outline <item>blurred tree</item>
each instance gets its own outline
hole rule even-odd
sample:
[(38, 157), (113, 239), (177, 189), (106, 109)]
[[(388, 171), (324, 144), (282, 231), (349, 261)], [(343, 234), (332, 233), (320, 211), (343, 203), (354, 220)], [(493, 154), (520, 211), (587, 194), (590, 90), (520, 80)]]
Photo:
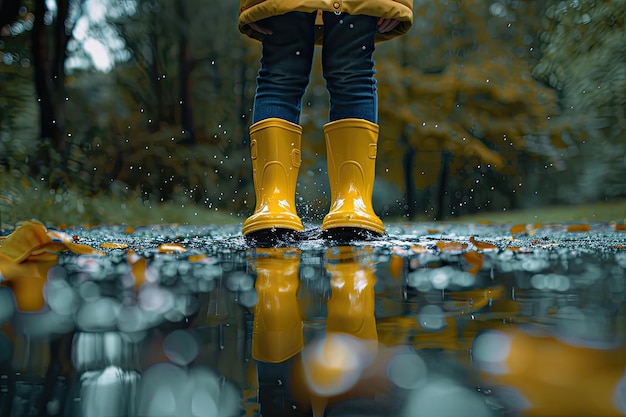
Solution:
[(14, 170), (27, 161), (30, 156), (30, 150), (36, 146), (35, 138), (37, 134), (33, 121), (37, 119), (37, 111), (32, 72), (32, 60), (28, 45), (30, 32), (33, 26), (34, 16), (32, 12), (32, 2), (12, 1), (3, 1), (0, 5), (0, 74), (0, 139), (0, 166), (5, 170)]
[[(115, 92), (110, 98), (108, 125), (110, 137), (99, 144), (93, 159), (104, 168), (95, 183), (104, 185), (113, 180), (121, 181), (132, 188), (139, 188), (145, 197), (165, 200), (173, 198), (203, 202), (212, 207), (243, 207), (249, 174), (243, 161), (248, 150), (244, 140), (253, 89), (249, 50), (235, 28), (237, 5), (228, 3), (207, 3), (199, 1), (140, 0), (125, 8), (120, 7), (109, 15), (105, 24), (115, 28), (128, 54), (119, 60), (113, 71), (114, 80), (111, 86)], [(236, 186), (228, 185), (236, 180)], [(206, 23), (211, 22), (209, 31)], [(234, 36), (221, 36), (230, 33)]]
[[(401, 40), (376, 45), (381, 133), (374, 201), (382, 216), (400, 214), (438, 218), (477, 211), (625, 196), (623, 180), (625, 146), (623, 0), (577, 0), (566, 4), (557, 0), (415, 1), (415, 27)], [(247, 135), (261, 45), (237, 33), (237, 2), (204, 2), (200, 0), (84, 0), (3, 0), (0, 48), (0, 158), (0, 177), (10, 171), (14, 176), (26, 171), (26, 165), (50, 173), (49, 165), (60, 167), (76, 188), (90, 193), (107, 192), (138, 193), (146, 203), (170, 199), (248, 214), (253, 204)], [(320, 53), (316, 53), (314, 72), (303, 103), (303, 162), (298, 187), (299, 210), (309, 219), (324, 216), (329, 200), (322, 126), (327, 122), (328, 98), (321, 73)], [(109, 63), (98, 65), (92, 45), (99, 42)], [(45, 137), (44, 157), (33, 153)]]
[[(82, 0), (56, 0), (56, 14), (48, 9), (48, 2), (44, 0), (35, 0), (34, 9), (34, 23), (32, 31), (32, 45), (33, 67), (37, 101), (39, 105), (39, 136), (41, 143), (37, 157), (33, 158), (29, 168), (34, 175), (51, 174), (50, 180), (55, 186), (59, 185), (57, 176), (64, 174), (63, 167), (66, 157), (65, 129), (66, 125), (64, 104), (65, 100), (65, 64), (67, 56), (67, 46), (81, 11)], [(43, 171), (46, 167), (50, 168), (51, 172)], [(53, 26), (49, 30), (46, 26)]]
[(558, 192), (552, 194), (553, 201), (579, 203), (616, 198), (626, 196), (626, 138), (626, 3), (622, 0), (575, 0), (568, 2), (549, 0), (541, 18), (541, 30), (540, 34), (542, 57), (533, 70), (533, 75), (558, 91), (562, 113), (559, 119), (561, 124), (568, 126), (571, 135), (567, 152), (567, 169), (562, 169), (552, 181), (570, 185), (555, 187)]
[[(380, 146), (382, 159), (390, 162), (405, 159), (405, 171), (411, 166), (413, 179), (407, 182), (408, 174), (394, 166), (381, 174), (400, 186), (405, 185), (405, 213), (410, 216), (420, 211), (440, 218), (445, 215), (476, 211), (490, 204), (496, 188), (508, 201), (508, 207), (516, 207), (515, 186), (496, 180), (504, 174), (509, 180), (524, 172), (524, 164), (532, 160), (559, 159), (560, 127), (550, 123), (550, 119), (559, 113), (555, 91), (531, 77), (531, 69), (536, 60), (535, 52), (541, 2), (493, 1), (474, 0), (462, 2), (418, 2), (415, 9), (416, 25), (402, 43), (384, 50), (382, 59), (379, 54), (380, 100), (383, 140)], [(420, 200), (425, 193), (408, 189), (413, 186), (423, 189), (432, 185), (446, 182), (448, 173), (456, 177), (457, 196), (442, 208), (441, 203), (447, 200), (440, 194), (450, 192), (443, 186), (431, 191), (438, 196)], [(529, 146), (529, 138), (540, 134), (549, 138), (544, 148)], [(452, 155), (452, 159), (436, 157), (441, 152)], [(485, 190), (485, 182), (492, 186)], [(439, 207), (432, 205), (437, 200)]]

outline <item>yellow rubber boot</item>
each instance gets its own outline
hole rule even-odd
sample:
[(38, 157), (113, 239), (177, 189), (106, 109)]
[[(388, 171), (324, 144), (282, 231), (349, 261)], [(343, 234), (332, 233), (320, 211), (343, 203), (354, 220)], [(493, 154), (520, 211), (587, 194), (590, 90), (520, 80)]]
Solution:
[(292, 357), (302, 350), (304, 346), (303, 331), (303, 323), (298, 300), (300, 251), (283, 248), (256, 248), (250, 261), (257, 274), (255, 286), (258, 297), (258, 301), (254, 308), (253, 330), (252, 337), (252, 355), (255, 360), (273, 363), (283, 362)]
[(296, 213), (295, 204), (295, 196), (296, 184), (301, 160), (300, 153), (302, 130), (301, 126), (279, 118), (269, 118), (253, 124), (250, 128), (250, 144), (256, 202), (254, 213), (245, 220), (242, 231), (244, 235), (263, 230), (276, 229), (286, 229), (296, 231), (304, 230), (301, 220)]
[(381, 220), (374, 212), (372, 206), (372, 195), (375, 176), (375, 167), (379, 126), (364, 119), (355, 119), (351, 118), (336, 121), (329, 123), (324, 126), (328, 165), (328, 171), (331, 194), (331, 209), (322, 222), (322, 229), (351, 228), (364, 229), (380, 234), (384, 233), (384, 226)]

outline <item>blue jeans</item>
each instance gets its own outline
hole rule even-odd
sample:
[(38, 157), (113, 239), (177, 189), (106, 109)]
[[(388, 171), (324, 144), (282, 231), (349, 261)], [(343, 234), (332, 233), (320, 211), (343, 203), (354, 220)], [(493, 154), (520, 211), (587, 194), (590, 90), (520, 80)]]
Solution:
[[(358, 118), (377, 123), (378, 109), (374, 63), (372, 57), (374, 49), (374, 40), (377, 30), (377, 18), (372, 16), (340, 14), (324, 12), (324, 35), (322, 49), (322, 59), (323, 73), (330, 98), (329, 121), (333, 121), (348, 118)], [(263, 20), (260, 24), (273, 31), (273, 35), (264, 35), (262, 46), (261, 67), (258, 74), (253, 114), (253, 123), (267, 118), (276, 117), (295, 123), (299, 123), (302, 106), (302, 98), (309, 83), (315, 44), (316, 29), (315, 24), (316, 13), (292, 12), (284, 15), (276, 16)]]

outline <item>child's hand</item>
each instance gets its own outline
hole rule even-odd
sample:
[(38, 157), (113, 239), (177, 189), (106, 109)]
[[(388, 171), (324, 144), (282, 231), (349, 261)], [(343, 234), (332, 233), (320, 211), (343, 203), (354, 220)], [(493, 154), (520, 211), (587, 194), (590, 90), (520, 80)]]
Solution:
[(273, 31), (271, 29), (264, 27), (266, 26), (261, 25), (256, 22), (252, 22), (254, 23), (250, 23), (250, 27), (254, 30), (260, 33), (265, 35), (269, 35), (273, 34)]
[(388, 32), (392, 30), (400, 23), (398, 20), (394, 19), (385, 19), (381, 18), (378, 23), (378, 30), (380, 33), (384, 33)]

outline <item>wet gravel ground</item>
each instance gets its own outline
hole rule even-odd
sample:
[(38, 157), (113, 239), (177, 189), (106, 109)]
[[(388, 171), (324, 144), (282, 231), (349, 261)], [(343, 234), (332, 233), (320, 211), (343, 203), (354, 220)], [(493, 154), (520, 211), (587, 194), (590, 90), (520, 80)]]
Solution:
[[(310, 226), (300, 239), (274, 242), (274, 249), (258, 248), (240, 234), (240, 226), (187, 226), (183, 225), (80, 227), (62, 230), (74, 242), (99, 250), (99, 256), (63, 252), (47, 271), (43, 290), (45, 303), (30, 311), (21, 311), (16, 300), (30, 291), (0, 278), (0, 394), (0, 415), (127, 416), (231, 416), (313, 416), (310, 405), (323, 401), (327, 416), (500, 415), (626, 415), (626, 236), (621, 224), (488, 225), (484, 224), (386, 224), (388, 235), (375, 239), (339, 243), (323, 238), (320, 230)], [(287, 359), (266, 363), (254, 359), (259, 343), (277, 347), (284, 339), (259, 340), (259, 316), (263, 314), (284, 324), (300, 314), (303, 347)], [(346, 357), (329, 371), (329, 360), (312, 360), (319, 339), (333, 342), (333, 357)], [(272, 281), (289, 282), (295, 275), (294, 306), (284, 301), (273, 304), (289, 287), (272, 288)], [(310, 368), (341, 377), (323, 383), (313, 377)], [(303, 362), (305, 389), (292, 374)], [(329, 327), (339, 327), (350, 339), (334, 339)], [(362, 343), (373, 338), (378, 341), (374, 356)], [(354, 319), (361, 323), (356, 331), (347, 329)], [(346, 283), (357, 282), (351, 292), (344, 293)], [(591, 374), (603, 381), (589, 386)], [(262, 277), (268, 278), (269, 287), (259, 287)], [(371, 302), (363, 298), (371, 288)], [(376, 387), (374, 395), (363, 387)]]
[[(387, 225), (387, 236), (367, 241), (353, 241), (352, 245), (369, 245), (381, 248), (422, 244), (437, 240), (467, 240), (471, 236), (483, 238), (503, 249), (509, 246), (542, 248), (538, 240), (565, 248), (582, 249), (589, 251), (611, 250), (626, 243), (626, 232), (616, 229), (616, 225), (606, 223), (537, 225), (425, 223), (409, 224), (396, 223)], [(131, 227), (132, 233), (127, 226), (82, 227), (72, 228), (64, 232), (77, 236), (80, 242), (98, 247), (103, 243), (112, 242), (123, 243), (136, 250), (155, 250), (162, 243), (178, 243), (185, 244), (188, 250), (210, 252), (214, 250), (245, 250), (251, 247), (241, 234), (239, 225), (215, 226), (156, 225)], [(302, 234), (301, 239), (292, 241), (293, 246), (304, 250), (325, 248), (332, 246), (334, 242), (322, 239), (319, 228), (309, 227)], [(6, 235), (11, 231), (5, 230), (0, 233)], [(281, 246), (287, 246), (286, 242), (279, 242)]]

